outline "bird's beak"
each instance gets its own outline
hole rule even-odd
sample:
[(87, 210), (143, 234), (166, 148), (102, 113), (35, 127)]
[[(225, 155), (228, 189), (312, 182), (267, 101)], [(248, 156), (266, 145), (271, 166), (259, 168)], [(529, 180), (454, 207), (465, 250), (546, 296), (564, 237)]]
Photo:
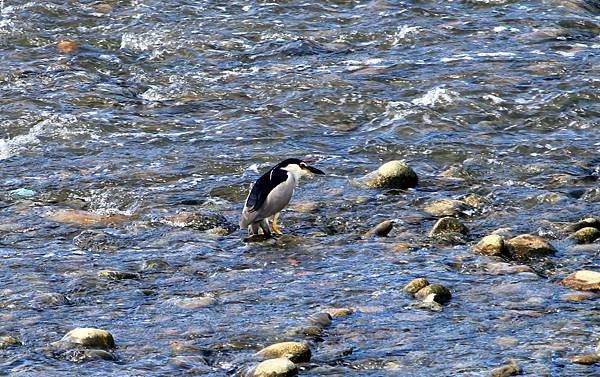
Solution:
[(307, 165), (306, 168), (308, 171), (314, 174), (324, 175), (325, 173), (319, 169)]

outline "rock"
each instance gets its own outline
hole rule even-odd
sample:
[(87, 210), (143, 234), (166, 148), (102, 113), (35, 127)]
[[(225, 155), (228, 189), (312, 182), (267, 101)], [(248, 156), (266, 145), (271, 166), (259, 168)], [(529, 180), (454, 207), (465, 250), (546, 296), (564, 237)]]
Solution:
[(267, 358), (280, 358), (284, 357), (295, 363), (302, 362), (306, 362), (310, 361), (311, 355), (311, 350), (305, 343), (297, 342), (281, 342), (269, 346), (257, 352), (257, 355)]
[(476, 208), (481, 208), (489, 202), (484, 198), (476, 194), (469, 194), (463, 199), (466, 204), (471, 207)]
[(80, 346), (87, 348), (110, 349), (115, 347), (114, 339), (111, 333), (102, 329), (90, 328), (76, 328), (67, 333), (58, 343), (61, 345), (71, 347), (76, 346)]
[(585, 227), (578, 230), (573, 234), (569, 238), (580, 244), (586, 244), (594, 242), (596, 239), (600, 238), (600, 230), (594, 227)]
[(170, 266), (167, 262), (161, 259), (150, 259), (145, 261), (144, 261), (141, 268), (144, 271), (163, 271), (167, 270)]
[(38, 295), (34, 298), (32, 303), (32, 307), (39, 310), (42, 310), (46, 308), (59, 306), (62, 305), (68, 305), (70, 302), (68, 298), (63, 294), (55, 292), (51, 292), (47, 293), (42, 293)]
[(393, 228), (394, 222), (393, 220), (385, 220), (377, 225), (366, 233), (365, 237), (379, 236), (377, 237), (386, 237)]
[(103, 13), (107, 14), (111, 12), (112, 12), (113, 8), (110, 4), (104, 3), (100, 3), (95, 5), (94, 6), (95, 11), (99, 13)]
[(529, 234), (522, 234), (504, 242), (506, 249), (511, 257), (518, 260), (527, 260), (535, 258), (549, 256), (554, 254), (556, 250), (552, 245), (541, 237)]
[(237, 226), (231, 223), (222, 215), (209, 211), (204, 210), (199, 212), (192, 212), (184, 211), (180, 212), (175, 215), (165, 218), (162, 222), (174, 227), (187, 227), (202, 231), (213, 230), (211, 229), (219, 228), (229, 233), (229, 234), (237, 230)]
[(472, 177), (470, 173), (463, 167), (454, 165), (455, 166), (451, 166), (444, 171), (440, 173), (440, 176), (449, 178), (453, 178), (467, 180), (472, 179)]
[(104, 350), (98, 349), (71, 349), (65, 351), (60, 357), (64, 359), (76, 363), (80, 363), (89, 361), (94, 360), (106, 360), (113, 361), (117, 360), (116, 356), (109, 352)]
[(471, 250), (475, 254), (491, 256), (499, 256), (503, 254), (504, 250), (504, 240), (502, 236), (494, 234), (483, 237), (478, 244), (474, 246)]
[(97, 275), (100, 277), (113, 280), (137, 279), (141, 276), (137, 273), (123, 271), (107, 270), (100, 270)]
[(491, 370), (489, 374), (490, 377), (505, 377), (514, 375), (518, 375), (522, 373), (522, 369), (516, 362), (511, 360), (504, 365), (500, 366)]
[(309, 316), (307, 319), (308, 323), (323, 328), (330, 326), (332, 321), (332, 317), (327, 313), (325, 312), (321, 312)]
[(287, 358), (276, 358), (268, 360), (262, 362), (257, 365), (252, 373), (252, 377), (289, 377), (297, 375), (298, 371), (297, 366), (291, 361)]
[(46, 217), (52, 221), (64, 223), (73, 223), (81, 225), (107, 225), (125, 221), (129, 219), (129, 216), (121, 215), (118, 214), (110, 215), (99, 214), (82, 210), (62, 209), (48, 213)]
[(568, 276), (559, 283), (573, 289), (580, 290), (588, 291), (593, 290), (600, 290), (600, 272), (591, 271), (587, 270), (580, 270)]
[(10, 347), (18, 346), (22, 344), (18, 339), (12, 336), (8, 335), (4, 335), (0, 336), (0, 349), (2, 349)]
[(328, 308), (323, 311), (327, 313), (333, 318), (343, 317), (351, 315), (354, 313), (354, 310), (350, 308)]
[(597, 298), (598, 296), (599, 295), (591, 292), (582, 292), (580, 293), (573, 293), (561, 295), (560, 299), (567, 301), (582, 301)]
[(73, 242), (75, 246), (82, 250), (93, 252), (107, 251), (111, 252), (125, 246), (125, 242), (117, 237), (102, 231), (90, 230), (85, 230), (75, 237), (74, 236)]
[(436, 222), (433, 227), (429, 234), (429, 237), (444, 236), (442, 235), (456, 233), (454, 234), (468, 235), (469, 232), (467, 227), (461, 222), (457, 219), (453, 217), (443, 217)]
[(208, 307), (214, 305), (218, 301), (214, 297), (206, 296), (200, 297), (192, 297), (179, 299), (174, 302), (177, 307), (188, 309), (195, 309)]
[(569, 233), (573, 233), (583, 228), (590, 227), (598, 229), (600, 229), (600, 219), (599, 219), (591, 217), (589, 218), (585, 218), (580, 221), (577, 222), (566, 227), (565, 231)]
[(361, 186), (364, 186), (370, 188), (380, 188), (405, 189), (417, 186), (418, 182), (418, 176), (410, 166), (403, 161), (393, 160), (381, 165), (376, 171), (369, 173), (363, 177), (356, 180), (354, 182)]
[(10, 191), (10, 195), (14, 197), (19, 197), (23, 198), (32, 197), (36, 195), (36, 191), (30, 189), (24, 188), (21, 188)]
[(449, 199), (435, 199), (429, 201), (426, 205), (423, 210), (428, 214), (435, 217), (456, 216), (462, 216), (470, 207), (464, 202), (459, 200)]
[(600, 362), (600, 355), (596, 354), (585, 354), (581, 355), (578, 355), (570, 358), (569, 360), (574, 363), (586, 365), (592, 365)]
[(418, 278), (411, 280), (409, 283), (404, 286), (403, 290), (409, 293), (414, 294), (416, 293), (423, 288), (431, 284), (424, 278)]
[[(415, 293), (415, 298), (425, 301), (430, 301), (432, 300), (440, 304), (443, 304), (451, 300), (451, 293), (447, 288), (440, 284), (430, 284), (421, 289)], [(430, 295), (435, 295), (431, 298)]]
[(58, 42), (56, 46), (59, 52), (66, 53), (73, 53), (78, 51), (79, 49), (79, 44), (77, 41), (71, 40), (63, 40), (59, 42)]

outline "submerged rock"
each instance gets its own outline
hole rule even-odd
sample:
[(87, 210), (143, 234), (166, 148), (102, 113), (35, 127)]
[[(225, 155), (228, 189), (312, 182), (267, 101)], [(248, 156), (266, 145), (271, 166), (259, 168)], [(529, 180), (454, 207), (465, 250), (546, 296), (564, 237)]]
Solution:
[(204, 210), (199, 212), (192, 212), (184, 211), (180, 212), (175, 215), (165, 218), (162, 222), (174, 227), (187, 227), (202, 231), (220, 229), (222, 234), (223, 233), (229, 234), (237, 230), (237, 226), (229, 222), (223, 215), (209, 211)]
[(1, 336), (0, 337), (0, 349), (2, 349), (10, 347), (18, 346), (22, 344), (18, 339), (10, 335), (3, 335)]
[(291, 361), (287, 358), (276, 358), (264, 361), (258, 364), (254, 369), (251, 375), (254, 377), (289, 377), (297, 375), (298, 369), (296, 365)]
[(77, 41), (71, 40), (63, 40), (59, 42), (58, 42), (56, 46), (57, 50), (62, 53), (73, 53), (78, 51), (79, 49), (79, 44)]
[(155, 258), (157, 259), (151, 259), (144, 261), (141, 267), (142, 271), (163, 271), (168, 270), (170, 266), (169, 263), (161, 259)]
[(465, 215), (463, 213), (469, 209), (469, 205), (462, 201), (453, 199), (435, 199), (431, 200), (427, 203), (423, 209), (426, 213), (432, 216), (437, 217), (444, 217), (448, 216), (452, 217)]
[(129, 216), (117, 214), (108, 215), (106, 214), (99, 214), (82, 210), (62, 209), (48, 213), (47, 218), (55, 222), (68, 223), (72, 223), (82, 225), (107, 225), (127, 221)]
[(489, 377), (505, 377), (522, 374), (522, 369), (516, 362), (511, 360), (504, 365), (493, 369), (489, 373)]
[(123, 271), (109, 270), (101, 270), (99, 271), (98, 272), (98, 276), (104, 278), (114, 280), (139, 279), (140, 277), (141, 276), (137, 273)]
[(444, 286), (440, 284), (430, 284), (421, 289), (415, 293), (415, 298), (425, 301), (430, 301), (432, 300), (440, 304), (443, 304), (451, 300), (451, 294), (449, 290)]
[(433, 227), (429, 234), (430, 237), (437, 237), (446, 235), (451, 234), (468, 235), (469, 232), (467, 227), (461, 222), (457, 219), (453, 217), (443, 217), (436, 222)]
[(583, 228), (590, 227), (598, 229), (600, 229), (600, 219), (589, 217), (590, 218), (585, 218), (577, 222), (566, 227), (566, 231), (570, 233), (576, 232), (581, 229)]
[(364, 236), (367, 237), (377, 236), (380, 237), (386, 237), (393, 228), (394, 222), (393, 220), (385, 220), (377, 225), (366, 233)]
[(499, 256), (503, 254), (504, 250), (504, 240), (502, 236), (494, 234), (483, 237), (478, 244), (474, 246), (471, 250), (475, 254), (491, 256)]
[(414, 279), (404, 286), (403, 290), (409, 293), (414, 294), (416, 293), (423, 288), (427, 287), (426, 286), (430, 285), (429, 281), (424, 278), (417, 278), (415, 279)]
[(600, 238), (600, 230), (594, 227), (585, 227), (578, 230), (573, 234), (569, 238), (580, 244), (585, 244), (594, 242), (596, 239)]
[(57, 344), (64, 348), (71, 348), (77, 346), (81, 346), (85, 348), (111, 349), (115, 347), (114, 339), (111, 333), (105, 330), (93, 328), (76, 328), (67, 333)]
[(520, 260), (526, 260), (553, 255), (557, 250), (548, 242), (539, 236), (528, 234), (523, 234), (505, 241), (504, 243), (509, 254), (513, 259)]
[(278, 358), (285, 357), (295, 363), (302, 362), (306, 362), (310, 361), (311, 355), (311, 350), (305, 343), (297, 342), (281, 342), (269, 346), (257, 352), (257, 355), (267, 358)]
[(571, 274), (561, 281), (561, 284), (576, 290), (600, 290), (600, 272), (591, 271), (587, 270), (581, 270)]
[(418, 176), (410, 166), (402, 161), (394, 160), (383, 164), (376, 170), (354, 181), (356, 184), (370, 188), (380, 188), (405, 189), (418, 186)]
[(125, 244), (123, 240), (115, 236), (103, 231), (91, 230), (87, 230), (82, 232), (73, 239), (74, 245), (80, 249), (91, 252), (110, 251), (114, 251), (124, 246)]
[(335, 318), (349, 316), (353, 314), (354, 310), (350, 308), (326, 308), (328, 309), (324, 309), (324, 312), (330, 315), (330, 317)]
[(586, 365), (592, 365), (598, 363), (600, 363), (600, 355), (596, 354), (584, 354), (582, 355), (578, 355), (570, 358), (570, 360), (574, 363)]

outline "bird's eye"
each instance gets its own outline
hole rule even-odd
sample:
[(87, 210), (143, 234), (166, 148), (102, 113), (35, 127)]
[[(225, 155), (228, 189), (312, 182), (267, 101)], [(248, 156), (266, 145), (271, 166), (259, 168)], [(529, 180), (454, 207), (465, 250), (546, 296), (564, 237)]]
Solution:
[(302, 163), (299, 164), (301, 168), (305, 168), (308, 166), (306, 164), (302, 162)]

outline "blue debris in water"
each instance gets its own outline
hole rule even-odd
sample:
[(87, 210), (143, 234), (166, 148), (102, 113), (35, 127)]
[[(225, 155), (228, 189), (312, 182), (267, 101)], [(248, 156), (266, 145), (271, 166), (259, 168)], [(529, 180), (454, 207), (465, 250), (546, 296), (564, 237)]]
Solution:
[(18, 189), (12, 190), (10, 193), (14, 196), (26, 197), (30, 197), (35, 195), (36, 193), (36, 191), (29, 189), (24, 188), (20, 188)]

